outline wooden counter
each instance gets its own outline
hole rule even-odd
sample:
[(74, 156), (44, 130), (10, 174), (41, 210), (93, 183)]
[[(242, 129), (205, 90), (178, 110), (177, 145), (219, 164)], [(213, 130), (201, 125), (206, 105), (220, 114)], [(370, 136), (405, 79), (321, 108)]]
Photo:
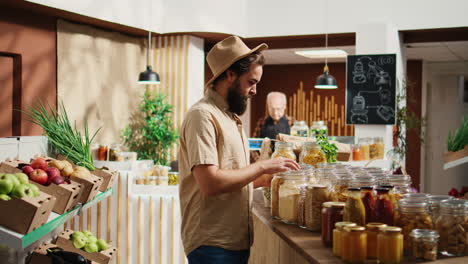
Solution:
[[(249, 264), (294, 264), (317, 263), (324, 263), (328, 264), (337, 263), (343, 263), (341, 260), (333, 255), (331, 248), (324, 247), (321, 240), (320, 233), (308, 231), (300, 228), (295, 225), (289, 225), (285, 224), (280, 221), (272, 219), (270, 215), (270, 209), (263, 206), (263, 198), (260, 190), (255, 190), (254, 195), (254, 207), (253, 211), (254, 215), (254, 243), (251, 249), (251, 254)], [(437, 264), (441, 263), (448, 264), (453, 264), (468, 263), (468, 257), (460, 257), (458, 258), (448, 258), (426, 263)], [(366, 263), (376, 263), (376, 261), (369, 261)], [(407, 263), (415, 263), (408, 261)]]

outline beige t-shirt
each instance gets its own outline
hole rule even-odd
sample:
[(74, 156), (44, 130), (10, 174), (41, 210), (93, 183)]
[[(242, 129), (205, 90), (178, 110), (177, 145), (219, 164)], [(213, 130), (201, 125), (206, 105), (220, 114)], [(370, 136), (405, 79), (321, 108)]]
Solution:
[(226, 101), (214, 90), (208, 89), (204, 98), (191, 107), (187, 113), (183, 122), (180, 134), (180, 150), (179, 154), (180, 178), (179, 192), (182, 217), (182, 239), (186, 255), (201, 245), (221, 247), (230, 250), (246, 250), (252, 245), (252, 219), (251, 213), (253, 184), (251, 183), (238, 191), (208, 197), (203, 195), (191, 171), (194, 166), (204, 164), (212, 164), (217, 166), (221, 169), (238, 169), (249, 165), (248, 142), (242, 127), (242, 123), (238, 116), (228, 111)]

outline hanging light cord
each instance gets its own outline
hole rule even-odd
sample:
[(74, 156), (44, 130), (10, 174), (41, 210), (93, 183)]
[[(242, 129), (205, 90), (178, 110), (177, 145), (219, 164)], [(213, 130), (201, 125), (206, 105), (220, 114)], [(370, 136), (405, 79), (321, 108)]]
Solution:
[[(327, 1), (325, 0), (325, 12), (324, 12), (326, 17), (325, 18), (325, 50), (329, 49), (328, 48), (328, 32), (327, 17), (328, 19), (327, 12)], [(329, 56), (325, 55), (325, 62), (324, 73), (325, 71), (327, 72), (329, 71), (328, 66), (328, 57)]]

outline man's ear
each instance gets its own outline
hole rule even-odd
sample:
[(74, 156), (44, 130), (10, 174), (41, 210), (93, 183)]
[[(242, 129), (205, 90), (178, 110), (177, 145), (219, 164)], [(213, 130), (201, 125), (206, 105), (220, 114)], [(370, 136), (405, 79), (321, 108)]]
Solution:
[(236, 80), (238, 76), (237, 75), (234, 71), (231, 70), (227, 70), (226, 73), (226, 80), (231, 83), (232, 83)]

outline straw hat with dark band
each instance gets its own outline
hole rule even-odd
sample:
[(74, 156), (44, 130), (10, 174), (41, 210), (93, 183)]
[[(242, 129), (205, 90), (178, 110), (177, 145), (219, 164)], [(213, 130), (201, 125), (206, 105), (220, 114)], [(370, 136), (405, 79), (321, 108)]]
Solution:
[(210, 85), (218, 77), (232, 65), (237, 61), (248, 56), (256, 51), (260, 51), (264, 50), (268, 48), (267, 44), (263, 43), (251, 50), (239, 37), (235, 36), (231, 36), (219, 42), (208, 52), (206, 60), (214, 76), (208, 81), (206, 85)]

